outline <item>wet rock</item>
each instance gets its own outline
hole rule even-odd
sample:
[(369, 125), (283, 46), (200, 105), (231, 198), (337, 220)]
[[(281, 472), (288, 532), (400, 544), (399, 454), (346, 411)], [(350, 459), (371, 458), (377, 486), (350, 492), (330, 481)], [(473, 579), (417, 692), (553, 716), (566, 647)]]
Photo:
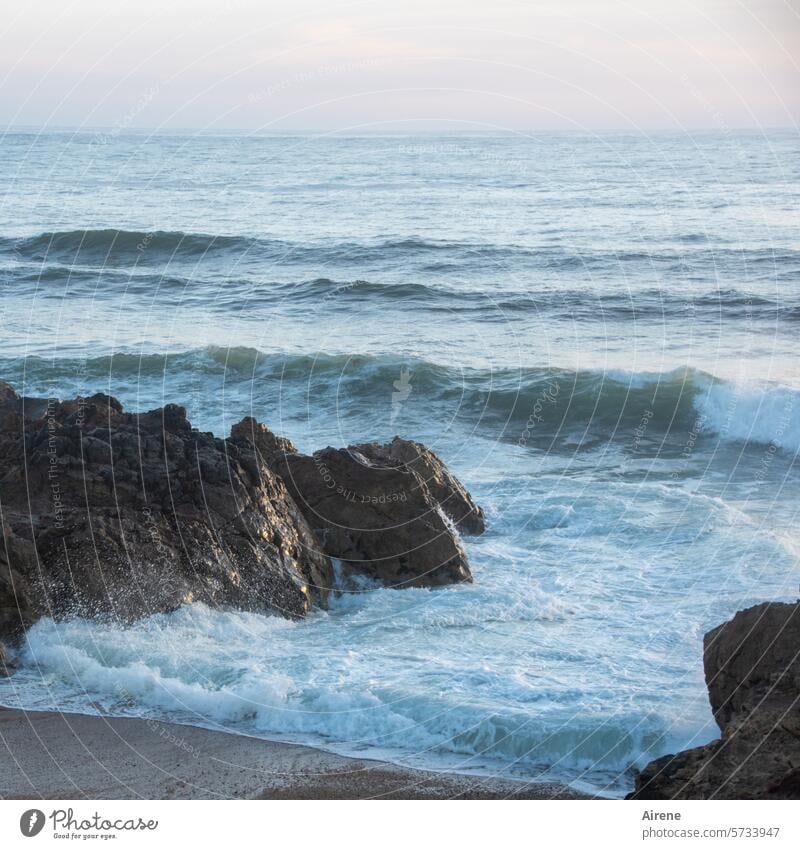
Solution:
[(5, 546), (0, 561), (0, 635), (18, 632), (44, 613), (55, 615), (102, 615), (125, 621), (194, 601), (302, 616), (315, 604), (324, 605), (332, 579), (331, 564), (280, 478), (261, 466), (251, 441), (221, 439), (192, 429), (183, 408), (173, 404), (144, 414), (125, 413), (117, 400), (103, 395), (63, 402), (52, 399), (22, 399), (5, 384), (0, 387), (0, 498)]
[(458, 481), (452, 477), (435, 455), (420, 446), (417, 452), (423, 459), (415, 463), (403, 446), (356, 446), (345, 449), (326, 448), (310, 456), (298, 453), (290, 443), (275, 436), (262, 426), (255, 428), (251, 419), (234, 427), (233, 436), (242, 437), (247, 433), (257, 446), (264, 462), (283, 479), (290, 493), (319, 538), (325, 552), (340, 562), (345, 574), (364, 576), (391, 587), (434, 586), (471, 581), (471, 572), (457, 533), (439, 501), (419, 472), (427, 470), (439, 492), (445, 494), (455, 515), (464, 520), (470, 520), (466, 512), (456, 508), (456, 494), (463, 505), (469, 505), (473, 528), (482, 516)]
[(485, 530), (485, 517), (482, 509), (474, 503), (473, 499), (461, 483), (452, 475), (438, 456), (423, 444), (396, 436), (389, 444), (369, 443), (350, 447), (376, 464), (412, 470), (418, 476), (445, 513), (463, 534), (481, 535)]
[(711, 706), (721, 732), (721, 738), (707, 745), (664, 757), (650, 763), (638, 776), (632, 799), (689, 799), (800, 798), (800, 604), (766, 603), (739, 612), (732, 619), (707, 633), (704, 640), (704, 668)]
[(0, 554), (0, 637), (13, 640), (41, 616), (97, 615), (124, 622), (196, 601), (251, 610), (272, 610), (293, 618), (325, 604), (335, 576), (329, 555), (342, 561), (343, 574), (367, 576), (390, 586), (434, 586), (472, 580), (454, 523), (476, 532), (483, 529), (483, 514), (435, 454), (417, 443), (403, 441), (345, 449), (328, 448), (312, 456), (301, 455), (290, 442), (249, 417), (234, 427), (228, 440), (192, 429), (184, 408), (173, 404), (142, 414), (126, 413), (117, 399), (101, 394), (69, 400), (20, 397), (9, 385), (0, 383), (0, 498), (3, 544)]

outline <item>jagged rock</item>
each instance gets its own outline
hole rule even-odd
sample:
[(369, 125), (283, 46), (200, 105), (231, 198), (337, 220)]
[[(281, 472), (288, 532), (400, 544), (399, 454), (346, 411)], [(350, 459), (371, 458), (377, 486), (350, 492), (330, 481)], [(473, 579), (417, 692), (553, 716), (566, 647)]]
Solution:
[(246, 417), (231, 428), (231, 439), (248, 441), (254, 445), (269, 468), (273, 468), (285, 455), (298, 453), (296, 448), (289, 439), (274, 434), (268, 427), (251, 417)]
[[(363, 575), (392, 587), (433, 586), (472, 581), (466, 555), (441, 506), (412, 463), (400, 460), (389, 446), (367, 446), (369, 456), (357, 447), (345, 449), (326, 448), (310, 456), (298, 453), (290, 442), (274, 436), (268, 429), (249, 418), (233, 427), (232, 437), (250, 439), (257, 447), (265, 464), (281, 477), (312, 528), (316, 531), (325, 552), (342, 563), (345, 574)], [(446, 470), (431, 451), (425, 461), (432, 470), (434, 461), (438, 464), (437, 483), (441, 492), (450, 480), (450, 491), (466, 494), (462, 487)]]
[(268, 608), (289, 616), (303, 616), (314, 603), (324, 604), (332, 581), (331, 563), (280, 479), (260, 464), (251, 441), (225, 440), (193, 430), (182, 407), (172, 405), (143, 414), (126, 414), (117, 400), (104, 395), (64, 402), (20, 398), (6, 385), (0, 385), (0, 502), (5, 546), (0, 561), (0, 634), (14, 634), (42, 615), (101, 614), (127, 621), (194, 601), (262, 610)]
[(369, 443), (350, 447), (351, 449), (380, 465), (410, 469), (417, 474), (446, 514), (456, 525), (463, 534), (479, 535), (485, 531), (485, 517), (482, 509), (475, 504), (471, 496), (459, 481), (452, 475), (438, 456), (421, 443), (396, 437), (389, 444)]
[(225, 440), (192, 429), (183, 407), (172, 405), (142, 414), (126, 413), (116, 399), (101, 394), (67, 401), (21, 397), (9, 386), (0, 382), (0, 511), (4, 543), (0, 552), (0, 637), (14, 639), (40, 616), (99, 615), (127, 621), (194, 601), (301, 616), (315, 604), (324, 605), (335, 578), (328, 552), (342, 561), (344, 572), (370, 576), (392, 586), (430, 586), (471, 580), (467, 559), (446, 512), (465, 529), (482, 530), (482, 513), (434, 454), (416, 443), (397, 440), (390, 445), (337, 450), (330, 448), (309, 457), (253, 419), (244, 419)]
[(721, 739), (707, 745), (664, 757), (650, 763), (638, 776), (632, 798), (642, 799), (773, 798), (800, 798), (800, 604), (766, 603), (739, 612), (730, 620), (706, 634), (704, 641), (704, 669), (712, 709), (721, 731)]

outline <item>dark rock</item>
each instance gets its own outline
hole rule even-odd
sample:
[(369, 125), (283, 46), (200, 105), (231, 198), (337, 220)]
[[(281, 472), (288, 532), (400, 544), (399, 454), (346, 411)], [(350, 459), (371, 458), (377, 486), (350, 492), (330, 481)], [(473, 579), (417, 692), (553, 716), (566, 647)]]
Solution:
[(248, 441), (254, 445), (268, 467), (272, 468), (287, 454), (297, 454), (297, 450), (289, 439), (276, 435), (267, 427), (252, 417), (244, 417), (242, 421), (232, 427), (231, 434), (231, 439)]
[(251, 419), (246, 419), (232, 429), (232, 438), (251, 440), (257, 447), (265, 465), (281, 477), (310, 525), (316, 532), (326, 553), (341, 561), (345, 575), (363, 575), (391, 587), (433, 586), (472, 581), (467, 558), (456, 533), (444, 514), (443, 508), (417, 469), (430, 471), (437, 489), (451, 499), (451, 508), (460, 519), (468, 519), (467, 513), (455, 508), (457, 495), (473, 514), (472, 527), (482, 515), (458, 481), (450, 475), (432, 452), (416, 451), (424, 459), (415, 464), (402, 447), (372, 445), (345, 449), (326, 448), (310, 456), (299, 454), (288, 440), (281, 439)]
[(16, 671), (16, 664), (12, 659), (4, 643), (0, 642), (0, 678), (9, 677)]
[(44, 609), (35, 604), (33, 595), (26, 576), (36, 575), (36, 562), (35, 549), (32, 542), (12, 533), (10, 529), (4, 527), (2, 541), (0, 548), (0, 634), (12, 638), (19, 636), (25, 629), (43, 613)]
[(0, 634), (15, 635), (41, 615), (100, 614), (126, 621), (193, 601), (257, 610), (272, 609), (290, 617), (304, 615), (314, 603), (324, 605), (332, 580), (331, 563), (280, 479), (259, 463), (251, 441), (222, 439), (193, 430), (182, 407), (174, 405), (142, 414), (126, 414), (117, 400), (104, 395), (69, 401), (19, 398), (7, 385), (0, 385), (0, 502), (5, 546), (0, 554)]
[(789, 706), (800, 698), (800, 604), (765, 603), (737, 613), (732, 619), (709, 632), (704, 639), (704, 667), (712, 711), (722, 731), (739, 716), (752, 714), (763, 706), (765, 700), (774, 705), (780, 701)]
[(125, 622), (194, 601), (300, 616), (325, 602), (335, 579), (328, 553), (342, 561), (344, 574), (366, 575), (392, 586), (430, 586), (472, 580), (466, 558), (451, 520), (474, 532), (483, 529), (482, 512), (434, 454), (418, 444), (396, 439), (391, 445), (342, 450), (330, 448), (309, 457), (253, 419), (243, 419), (226, 440), (192, 429), (184, 408), (173, 404), (142, 414), (126, 413), (116, 399), (102, 394), (67, 401), (21, 397), (9, 386), (0, 382), (0, 507), (4, 540), (0, 554), (0, 637), (15, 639), (40, 616), (99, 615)]
[(451, 474), (438, 456), (432, 451), (420, 443), (396, 436), (389, 444), (371, 443), (350, 447), (376, 464), (411, 470), (416, 473), (446, 514), (456, 525), (463, 534), (479, 535), (485, 531), (485, 517), (482, 509), (476, 505), (464, 486)]
[(691, 799), (800, 798), (800, 604), (766, 603), (739, 612), (730, 620), (706, 634), (704, 641), (704, 668), (712, 710), (722, 733), (720, 740), (651, 762), (637, 777), (633, 799)]

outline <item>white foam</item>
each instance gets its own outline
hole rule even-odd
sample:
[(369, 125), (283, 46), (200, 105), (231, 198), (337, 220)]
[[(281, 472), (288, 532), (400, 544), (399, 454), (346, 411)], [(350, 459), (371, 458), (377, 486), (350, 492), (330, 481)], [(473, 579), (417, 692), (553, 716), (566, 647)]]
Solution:
[[(504, 764), (499, 771), (554, 768), (557, 776), (577, 775), (582, 770), (608, 770), (616, 774), (662, 750), (665, 725), (655, 716), (638, 716), (627, 708), (617, 710), (592, 699), (570, 703), (537, 676), (513, 664), (508, 670), (491, 668), (469, 660), (464, 664), (445, 652), (437, 661), (435, 646), (427, 654), (422, 643), (409, 646), (391, 639), (375, 647), (365, 618), (348, 628), (341, 617), (320, 615), (314, 623), (290, 623), (272, 617), (215, 610), (195, 605), (124, 628), (81, 619), (60, 624), (44, 619), (31, 629), (23, 656), (26, 667), (16, 681), (28, 699), (37, 689), (48, 694), (43, 704), (25, 706), (47, 707), (47, 697), (64, 709), (85, 709), (88, 702), (110, 713), (158, 716), (261, 735), (322, 742), (344, 751), (383, 750), (402, 754), (397, 759), (450, 757), (449, 764), (469, 768), (489, 763)], [(427, 605), (416, 623), (394, 623), (403, 630), (419, 629), (429, 635), (445, 628), (465, 634), (493, 617), (476, 602), (454, 617), (445, 604), (439, 616)], [(323, 650), (332, 628), (343, 634), (345, 647)], [(360, 631), (367, 633), (360, 643), (351, 638)]]
[(752, 384), (709, 381), (707, 386), (700, 391), (694, 400), (701, 428), (715, 433), (725, 440), (756, 443), (774, 447), (780, 451), (794, 453), (800, 452), (800, 391), (781, 385), (771, 384), (759, 386)]

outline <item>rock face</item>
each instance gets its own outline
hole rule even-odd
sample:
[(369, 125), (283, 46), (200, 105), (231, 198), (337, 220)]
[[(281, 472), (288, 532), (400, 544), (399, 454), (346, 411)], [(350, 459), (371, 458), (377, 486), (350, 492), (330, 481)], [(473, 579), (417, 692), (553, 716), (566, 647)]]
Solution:
[(0, 452), (2, 467), (0, 486), (4, 541), (0, 564), (0, 633), (17, 633), (41, 615), (107, 615), (125, 621), (192, 601), (232, 605), (245, 609), (274, 609), (288, 616), (301, 616), (315, 604), (324, 604), (332, 579), (331, 563), (280, 479), (258, 464), (251, 443), (219, 439), (192, 429), (183, 408), (172, 405), (145, 414), (127, 414), (115, 399), (102, 395), (64, 403), (19, 398), (6, 387), (2, 394)]
[(722, 733), (721, 739), (704, 746), (661, 758), (649, 764), (638, 776), (632, 798), (644, 799), (769, 798), (800, 798), (800, 604), (766, 603), (739, 612), (730, 620), (706, 634), (704, 641), (704, 667), (712, 710)]
[[(250, 418), (233, 427), (232, 436), (249, 439), (256, 445), (266, 466), (281, 477), (319, 539), (325, 552), (341, 563), (345, 576), (362, 575), (392, 587), (431, 586), (472, 581), (466, 555), (447, 517), (447, 512), (472, 528), (483, 527), (483, 515), (457, 480), (449, 474), (435, 454), (418, 445), (416, 463), (411, 455), (413, 443), (397, 439), (385, 447), (375, 444), (344, 449), (327, 448), (309, 456), (298, 453), (292, 444), (279, 438)], [(430, 488), (425, 478), (432, 480), (434, 491)]]
[(485, 531), (485, 517), (482, 509), (476, 505), (470, 495), (460, 482), (451, 474), (437, 455), (420, 443), (403, 439), (397, 435), (390, 444), (369, 443), (356, 446), (352, 449), (376, 464), (384, 466), (411, 470), (418, 476), (445, 513), (463, 534), (479, 535)]
[(327, 449), (309, 458), (296, 452), (293, 445), (253, 419), (244, 419), (225, 440), (192, 428), (182, 407), (172, 405), (142, 414), (126, 413), (116, 399), (103, 395), (63, 402), (18, 396), (9, 385), (0, 383), (0, 510), (3, 538), (0, 548), (0, 640), (16, 638), (40, 616), (101, 615), (125, 622), (194, 601), (253, 610), (271, 610), (292, 617), (305, 615), (314, 605), (324, 606), (336, 579), (329, 554), (342, 560), (344, 571), (369, 576), (392, 586), (432, 586), (470, 580), (469, 566), (457, 535), (436, 498), (447, 500), (452, 515), (474, 527), (481, 512), (431, 451), (423, 467), (435, 481), (437, 498), (411, 463), (395, 459), (391, 446), (367, 446), (374, 459), (356, 450)]

